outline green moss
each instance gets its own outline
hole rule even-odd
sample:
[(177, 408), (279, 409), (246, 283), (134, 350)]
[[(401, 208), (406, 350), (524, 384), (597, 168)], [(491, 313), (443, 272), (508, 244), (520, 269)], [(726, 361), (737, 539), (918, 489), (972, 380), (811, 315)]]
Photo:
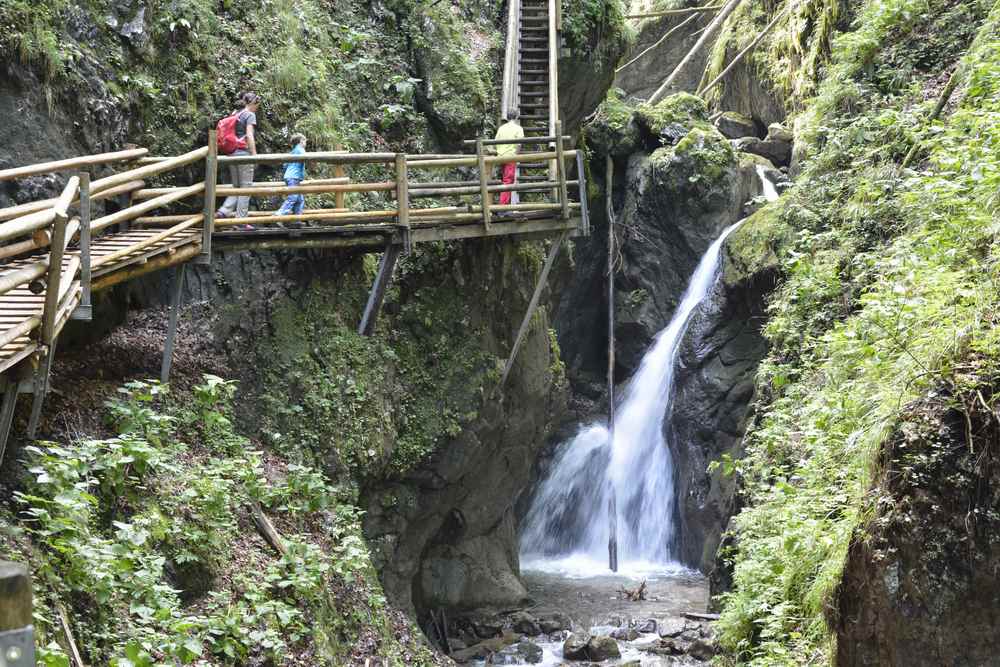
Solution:
[(626, 3), (621, 0), (581, 0), (577, 2), (563, 3), (563, 33), (568, 47), (576, 53), (578, 57), (592, 59), (598, 68), (607, 59), (612, 58), (617, 59), (624, 49), (626, 43), (634, 34), (629, 31), (625, 21)]
[(696, 125), (703, 125), (708, 123), (708, 112), (705, 103), (701, 98), (686, 92), (681, 92), (670, 96), (653, 105), (645, 103), (639, 106), (635, 112), (637, 120), (650, 134), (657, 136), (674, 127), (687, 128)]

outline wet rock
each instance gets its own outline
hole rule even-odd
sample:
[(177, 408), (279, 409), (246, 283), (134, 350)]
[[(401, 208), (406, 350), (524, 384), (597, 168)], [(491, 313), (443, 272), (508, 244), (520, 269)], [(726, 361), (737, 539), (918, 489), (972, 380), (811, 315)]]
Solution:
[(608, 616), (603, 624), (604, 625), (615, 627), (620, 627), (627, 624), (627, 620), (623, 616), (616, 614)]
[(516, 632), (532, 637), (540, 635), (543, 631), (534, 617), (525, 612), (517, 612), (510, 617), (512, 629)]
[(516, 650), (519, 657), (525, 662), (531, 664), (535, 664), (541, 662), (543, 658), (543, 649), (537, 644), (528, 640), (524, 640), (516, 645)]
[(686, 624), (685, 620), (681, 618), (669, 618), (660, 622), (658, 630), (660, 637), (677, 637), (685, 630)]
[(788, 166), (791, 159), (792, 146), (790, 142), (766, 139), (763, 140), (755, 137), (744, 137), (733, 141), (733, 145), (736, 150), (762, 156), (779, 166)]
[(709, 661), (716, 655), (716, 649), (714, 643), (704, 639), (697, 639), (687, 647), (686, 653), (692, 657), (704, 661)]
[(586, 647), (587, 659), (600, 662), (612, 658), (618, 658), (621, 654), (617, 642), (613, 637), (607, 636), (591, 637)]
[(773, 123), (768, 127), (767, 140), (772, 141), (782, 142), (790, 144), (794, 142), (794, 135), (790, 129), (779, 123)]
[(457, 637), (448, 637), (448, 643), (450, 648), (452, 652), (464, 650), (468, 647), (467, 643), (463, 640)]
[(472, 621), (472, 627), (477, 637), (484, 639), (494, 637), (502, 633), (503, 625), (502, 621), (497, 617), (488, 617), (477, 619)]
[(650, 646), (646, 646), (642, 648), (643, 651), (651, 654), (665, 656), (675, 656), (684, 654), (684, 649), (676, 640), (669, 639), (662, 639), (658, 642)]
[(480, 642), (480, 643), (458, 651), (453, 651), (451, 657), (455, 662), (462, 663), (469, 662), (473, 660), (481, 660), (501, 651), (508, 645), (504, 643), (502, 638), (497, 637)]
[(572, 622), (570, 618), (564, 614), (556, 612), (538, 620), (538, 623), (542, 631), (547, 634), (555, 633), (564, 630), (569, 630), (572, 626)]
[(753, 137), (757, 135), (757, 130), (753, 120), (739, 113), (730, 111), (724, 113), (715, 121), (715, 125), (720, 132), (728, 139), (737, 139), (745, 137)]
[(573, 660), (585, 660), (589, 659), (588, 644), (591, 638), (589, 634), (577, 633), (572, 633), (565, 641), (563, 645), (563, 655), (566, 659)]
[(640, 633), (644, 634), (657, 632), (657, 621), (654, 619), (647, 619), (638, 625), (636, 629)]
[(639, 631), (634, 627), (630, 627), (619, 628), (613, 631), (610, 636), (617, 640), (626, 641), (633, 641), (639, 637)]
[(565, 630), (562, 630), (548, 635), (548, 639), (552, 642), (557, 643), (563, 642), (571, 633)]

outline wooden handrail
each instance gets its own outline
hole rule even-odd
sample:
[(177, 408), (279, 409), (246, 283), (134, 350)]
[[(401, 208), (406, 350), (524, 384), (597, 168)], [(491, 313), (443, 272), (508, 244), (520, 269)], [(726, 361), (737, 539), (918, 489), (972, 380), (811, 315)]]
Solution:
[(220, 155), (218, 159), (219, 165), (230, 164), (265, 164), (299, 162), (303, 163), (318, 162), (332, 164), (386, 164), (395, 163), (396, 153), (367, 153), (353, 154), (334, 151), (335, 152), (317, 152), (298, 154), (285, 153), (281, 154), (231, 155)]
[(75, 170), (85, 167), (135, 159), (148, 154), (148, 149), (142, 148), (84, 156), (26, 166), (0, 170), (0, 181), (6, 181), (35, 175)]
[[(57, 196), (45, 199), (0, 209), (0, 221), (9, 220), (29, 214), (51, 208), (57, 201)], [(91, 197), (91, 201), (103, 200), (140, 189), (145, 185), (143, 181), (137, 180), (115, 187), (107, 189)], [(75, 199), (73, 205), (77, 204), (80, 199)]]
[(143, 214), (165, 205), (202, 192), (205, 188), (205, 183), (201, 182), (194, 185), (182, 188), (175, 192), (155, 198), (128, 208), (93, 220), (91, 224), (91, 231), (96, 232), (115, 224), (138, 218)]
[(119, 173), (91, 182), (91, 195), (93, 198), (96, 194), (131, 181), (139, 180), (185, 166), (205, 158), (208, 153), (208, 147), (206, 146), (173, 158), (154, 164)]
[(519, 82), (520, 38), (521, 0), (509, 0), (508, 11), (507, 36), (501, 97), (501, 118), (506, 119), (510, 110), (519, 108), (520, 104)]

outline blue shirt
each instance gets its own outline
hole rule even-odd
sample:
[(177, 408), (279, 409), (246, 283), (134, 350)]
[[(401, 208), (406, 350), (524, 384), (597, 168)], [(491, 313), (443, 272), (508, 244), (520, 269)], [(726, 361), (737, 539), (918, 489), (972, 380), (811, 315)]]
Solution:
[[(305, 172), (304, 163), (300, 162), (296, 162), (292, 163), (286, 163), (283, 179), (287, 180), (292, 179), (301, 181), (304, 180)], [(297, 144), (291, 151), (292, 154), (304, 154), (305, 150), (301, 144)]]

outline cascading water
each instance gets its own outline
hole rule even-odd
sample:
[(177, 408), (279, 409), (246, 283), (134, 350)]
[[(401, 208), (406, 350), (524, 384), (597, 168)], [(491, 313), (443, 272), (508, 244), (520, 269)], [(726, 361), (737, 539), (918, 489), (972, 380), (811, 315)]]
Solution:
[[(609, 443), (607, 426), (595, 423), (583, 427), (573, 439), (560, 446), (548, 478), (542, 483), (525, 520), (521, 543), (523, 566), (528, 569), (557, 569), (573, 575), (607, 572), (607, 547), (609, 535), (608, 500), (612, 487), (617, 495), (619, 560), (622, 573), (633, 574), (679, 567), (674, 562), (675, 545), (674, 516), (675, 495), (672, 457), (665, 439), (664, 419), (669, 412), (679, 347), (692, 315), (716, 283), (722, 244), (743, 221), (738, 222), (723, 231), (701, 259), (668, 326), (659, 333), (624, 392), (618, 409), (613, 443)], [(761, 167), (757, 167), (766, 200), (777, 199), (777, 193)]]

